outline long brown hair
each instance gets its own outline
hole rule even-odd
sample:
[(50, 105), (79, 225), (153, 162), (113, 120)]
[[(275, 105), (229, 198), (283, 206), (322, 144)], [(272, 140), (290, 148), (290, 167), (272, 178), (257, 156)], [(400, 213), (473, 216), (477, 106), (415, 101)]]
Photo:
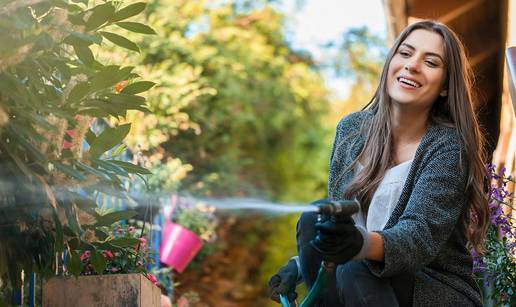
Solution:
[(464, 145), (468, 164), (467, 196), (467, 209), (461, 217), (461, 223), (467, 238), (473, 248), (479, 252), (483, 252), (483, 244), (489, 223), (489, 212), (486, 195), (483, 188), (485, 168), (484, 140), (480, 130), (474, 108), (474, 98), (472, 84), (472, 71), (466, 56), (463, 45), (455, 33), (443, 24), (432, 21), (422, 21), (408, 26), (399, 36), (389, 52), (383, 68), (378, 88), (368, 106), (373, 115), (372, 120), (361, 127), (360, 134), (366, 136), (364, 147), (356, 160), (349, 166), (353, 168), (361, 157), (367, 157), (364, 161), (363, 169), (351, 182), (344, 193), (346, 198), (356, 198), (360, 200), (362, 205), (362, 211), (366, 213), (373, 195), (387, 170), (391, 166), (391, 158), (393, 147), (391, 121), (391, 101), (387, 91), (387, 77), (389, 65), (394, 55), (403, 41), (416, 29), (423, 29), (437, 33), (442, 37), (444, 48), (444, 59), (446, 70), (446, 83), (448, 87), (448, 94), (445, 98), (440, 96), (433, 105), (430, 114), (430, 120), (437, 123), (455, 127)]

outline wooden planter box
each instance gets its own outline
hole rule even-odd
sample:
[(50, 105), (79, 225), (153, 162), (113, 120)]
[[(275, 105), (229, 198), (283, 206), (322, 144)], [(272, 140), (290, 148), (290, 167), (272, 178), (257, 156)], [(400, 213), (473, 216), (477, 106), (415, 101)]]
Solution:
[(112, 275), (81, 276), (77, 278), (73, 277), (57, 277), (51, 278), (45, 282), (43, 289), (43, 307), (80, 307), (84, 306), (107, 307), (161, 307), (161, 292), (159, 288), (154, 285), (144, 276), (140, 274), (116, 274)]

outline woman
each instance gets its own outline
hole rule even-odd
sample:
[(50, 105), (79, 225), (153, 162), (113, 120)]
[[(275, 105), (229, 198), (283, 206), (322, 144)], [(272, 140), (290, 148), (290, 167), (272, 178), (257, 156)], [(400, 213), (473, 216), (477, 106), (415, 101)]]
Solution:
[(423, 21), (408, 26), (398, 37), (388, 55), (376, 92), (367, 109), (345, 117), (339, 122), (331, 158), (329, 180), (329, 197), (333, 199), (359, 199), (362, 211), (348, 222), (318, 221), (312, 212), (301, 215), (297, 228), (298, 254), (270, 280), (271, 296), (275, 300), (280, 293), (290, 295), (301, 278), (309, 287), (313, 284), (321, 259), (337, 263), (336, 278), (321, 297), (320, 306), (481, 306), (482, 302), (479, 289), (472, 277), (472, 259), (469, 248), (481, 251), (489, 219), (487, 203), (483, 190), (483, 142), (473, 107), (471, 74), (462, 44), (454, 33), (445, 25), (431, 21)]

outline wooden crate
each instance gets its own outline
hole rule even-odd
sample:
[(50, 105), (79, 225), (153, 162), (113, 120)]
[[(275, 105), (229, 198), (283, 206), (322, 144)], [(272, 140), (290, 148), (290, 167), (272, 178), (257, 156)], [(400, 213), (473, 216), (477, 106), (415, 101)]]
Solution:
[(115, 274), (113, 275), (69, 277), (56, 277), (48, 279), (44, 284), (43, 291), (43, 307), (87, 307), (91, 306), (100, 307), (161, 307), (161, 293), (159, 288), (154, 285), (144, 276), (140, 274)]

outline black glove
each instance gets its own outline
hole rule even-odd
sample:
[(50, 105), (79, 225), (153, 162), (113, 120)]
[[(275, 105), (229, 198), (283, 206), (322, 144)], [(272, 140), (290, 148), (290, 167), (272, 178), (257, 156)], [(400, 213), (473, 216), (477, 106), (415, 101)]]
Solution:
[(297, 265), (295, 260), (291, 259), (287, 264), (278, 271), (275, 275), (271, 277), (268, 284), (269, 286), (269, 297), (273, 300), (279, 303), (280, 301), (279, 295), (282, 294), (288, 297), (289, 302), (293, 302), (297, 298), (297, 294), (295, 291), (298, 279), (298, 272)]
[(316, 223), (314, 228), (318, 231), (315, 239), (310, 242), (311, 246), (319, 253), (324, 261), (331, 262), (338, 264), (342, 264), (350, 260), (360, 252), (364, 244), (366, 234), (363, 235), (361, 231), (355, 226), (350, 216), (346, 218), (335, 219), (333, 218), (324, 220)]

